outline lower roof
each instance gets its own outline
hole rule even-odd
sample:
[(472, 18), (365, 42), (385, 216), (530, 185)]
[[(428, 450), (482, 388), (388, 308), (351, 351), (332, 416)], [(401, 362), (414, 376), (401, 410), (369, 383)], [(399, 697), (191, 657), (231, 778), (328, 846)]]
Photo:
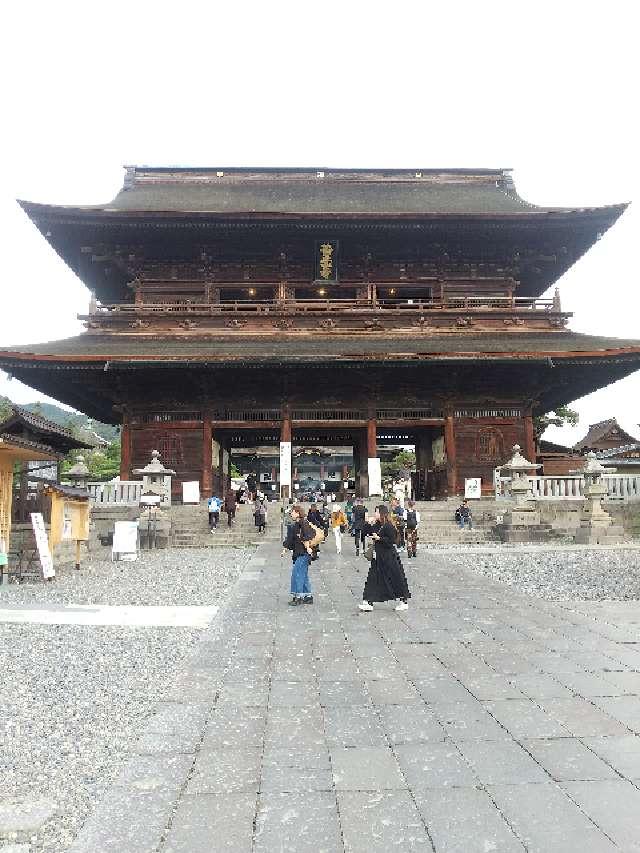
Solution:
[(239, 363), (265, 362), (294, 363), (302, 361), (323, 362), (364, 360), (368, 361), (467, 358), (559, 358), (583, 355), (640, 355), (640, 341), (588, 335), (562, 330), (548, 333), (521, 331), (428, 334), (333, 334), (243, 335), (231, 334), (211, 335), (185, 334), (178, 336), (156, 336), (137, 333), (101, 334), (86, 333), (74, 337), (42, 344), (16, 345), (0, 349), (0, 367), (10, 371), (12, 364), (28, 361), (67, 363), (104, 361), (115, 362), (194, 362)]

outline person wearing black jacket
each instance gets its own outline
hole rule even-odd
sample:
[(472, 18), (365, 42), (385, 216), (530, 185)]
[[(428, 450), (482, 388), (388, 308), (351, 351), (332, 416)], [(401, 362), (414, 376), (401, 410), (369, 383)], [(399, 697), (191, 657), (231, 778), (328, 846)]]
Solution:
[(402, 564), (396, 548), (396, 529), (389, 519), (389, 511), (387, 506), (381, 505), (376, 508), (375, 520), (368, 523), (365, 529), (366, 535), (371, 535), (374, 541), (374, 554), (363, 591), (363, 600), (358, 609), (364, 611), (373, 611), (373, 602), (382, 602), (392, 600), (399, 600), (396, 611), (406, 611), (408, 607), (408, 600), (411, 596)]
[(284, 549), (292, 552), (291, 599), (288, 603), (293, 606), (301, 604), (313, 604), (313, 598), (308, 575), (308, 571), (313, 549), (309, 544), (314, 537), (314, 532), (307, 520), (303, 508), (295, 504), (289, 511), (293, 522), (287, 529), (287, 535), (283, 543)]
[[(324, 531), (325, 525), (324, 519), (317, 507), (315, 503), (312, 503), (307, 514), (307, 519), (309, 523)], [(313, 553), (311, 559), (312, 561), (317, 559), (321, 547), (317, 545), (312, 549)]]
[(365, 531), (367, 524), (367, 510), (363, 503), (362, 499), (357, 499), (352, 511), (352, 529), (354, 533), (356, 555), (359, 555), (360, 545), (364, 548), (366, 535)]

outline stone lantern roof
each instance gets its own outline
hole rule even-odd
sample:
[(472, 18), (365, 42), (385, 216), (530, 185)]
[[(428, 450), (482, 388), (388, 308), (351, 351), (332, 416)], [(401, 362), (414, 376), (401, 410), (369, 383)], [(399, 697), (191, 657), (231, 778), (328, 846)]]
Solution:
[(137, 475), (148, 476), (176, 476), (176, 471), (166, 468), (160, 460), (160, 454), (158, 450), (152, 450), (152, 460), (144, 468), (138, 469), (134, 469), (133, 473)]

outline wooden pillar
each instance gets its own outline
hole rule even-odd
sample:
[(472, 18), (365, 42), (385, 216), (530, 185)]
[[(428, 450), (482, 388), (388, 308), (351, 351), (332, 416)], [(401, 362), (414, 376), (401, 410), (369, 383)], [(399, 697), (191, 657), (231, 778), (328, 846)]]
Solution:
[(129, 416), (125, 414), (123, 417), (123, 421), (121, 433), (121, 452), (120, 475), (120, 479), (125, 481), (130, 480), (131, 474), (131, 453), (132, 449), (131, 434), (131, 429), (129, 421)]
[(527, 411), (524, 416), (524, 424), (525, 434), (524, 449), (526, 458), (532, 463), (536, 463), (536, 449), (532, 413)]
[[(292, 439), (292, 427), (289, 407), (285, 406), (282, 411), (282, 416), (280, 436), (280, 443), (287, 442), (291, 445)], [(282, 484), (282, 471), (279, 472), (280, 495), (281, 499), (289, 499), (292, 495), (292, 486), (288, 483)], [(282, 448), (280, 451), (280, 466), (282, 469)], [(291, 470), (291, 458), (288, 459), (288, 469)]]
[(457, 470), (454, 425), (453, 416), (449, 413), (445, 419), (444, 440), (445, 438), (445, 448), (447, 459), (447, 475), (448, 491), (451, 496), (455, 495), (457, 491)]
[(225, 442), (221, 440), (219, 444), (219, 448), (218, 469), (220, 481), (220, 497), (224, 498), (228, 490), (227, 480), (225, 466)]
[(208, 497), (212, 494), (213, 485), (212, 470), (212, 427), (210, 414), (204, 412), (203, 417), (202, 442), (203, 440), (202, 465), (202, 495)]
[(368, 458), (377, 458), (377, 425), (375, 416), (369, 416), (367, 423), (367, 452)]

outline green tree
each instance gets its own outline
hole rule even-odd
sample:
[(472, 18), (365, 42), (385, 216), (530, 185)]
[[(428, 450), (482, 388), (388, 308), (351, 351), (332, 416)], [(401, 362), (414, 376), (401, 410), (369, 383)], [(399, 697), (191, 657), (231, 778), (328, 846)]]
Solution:
[(551, 425), (561, 427), (565, 425), (576, 426), (579, 421), (579, 414), (565, 405), (558, 408), (548, 413), (534, 417), (533, 421), (536, 440), (539, 440), (546, 429)]
[(416, 464), (416, 457), (415, 452), (404, 450), (399, 452), (390, 460), (382, 463), (381, 468), (383, 477), (388, 477), (397, 478), (404, 472), (415, 470)]

